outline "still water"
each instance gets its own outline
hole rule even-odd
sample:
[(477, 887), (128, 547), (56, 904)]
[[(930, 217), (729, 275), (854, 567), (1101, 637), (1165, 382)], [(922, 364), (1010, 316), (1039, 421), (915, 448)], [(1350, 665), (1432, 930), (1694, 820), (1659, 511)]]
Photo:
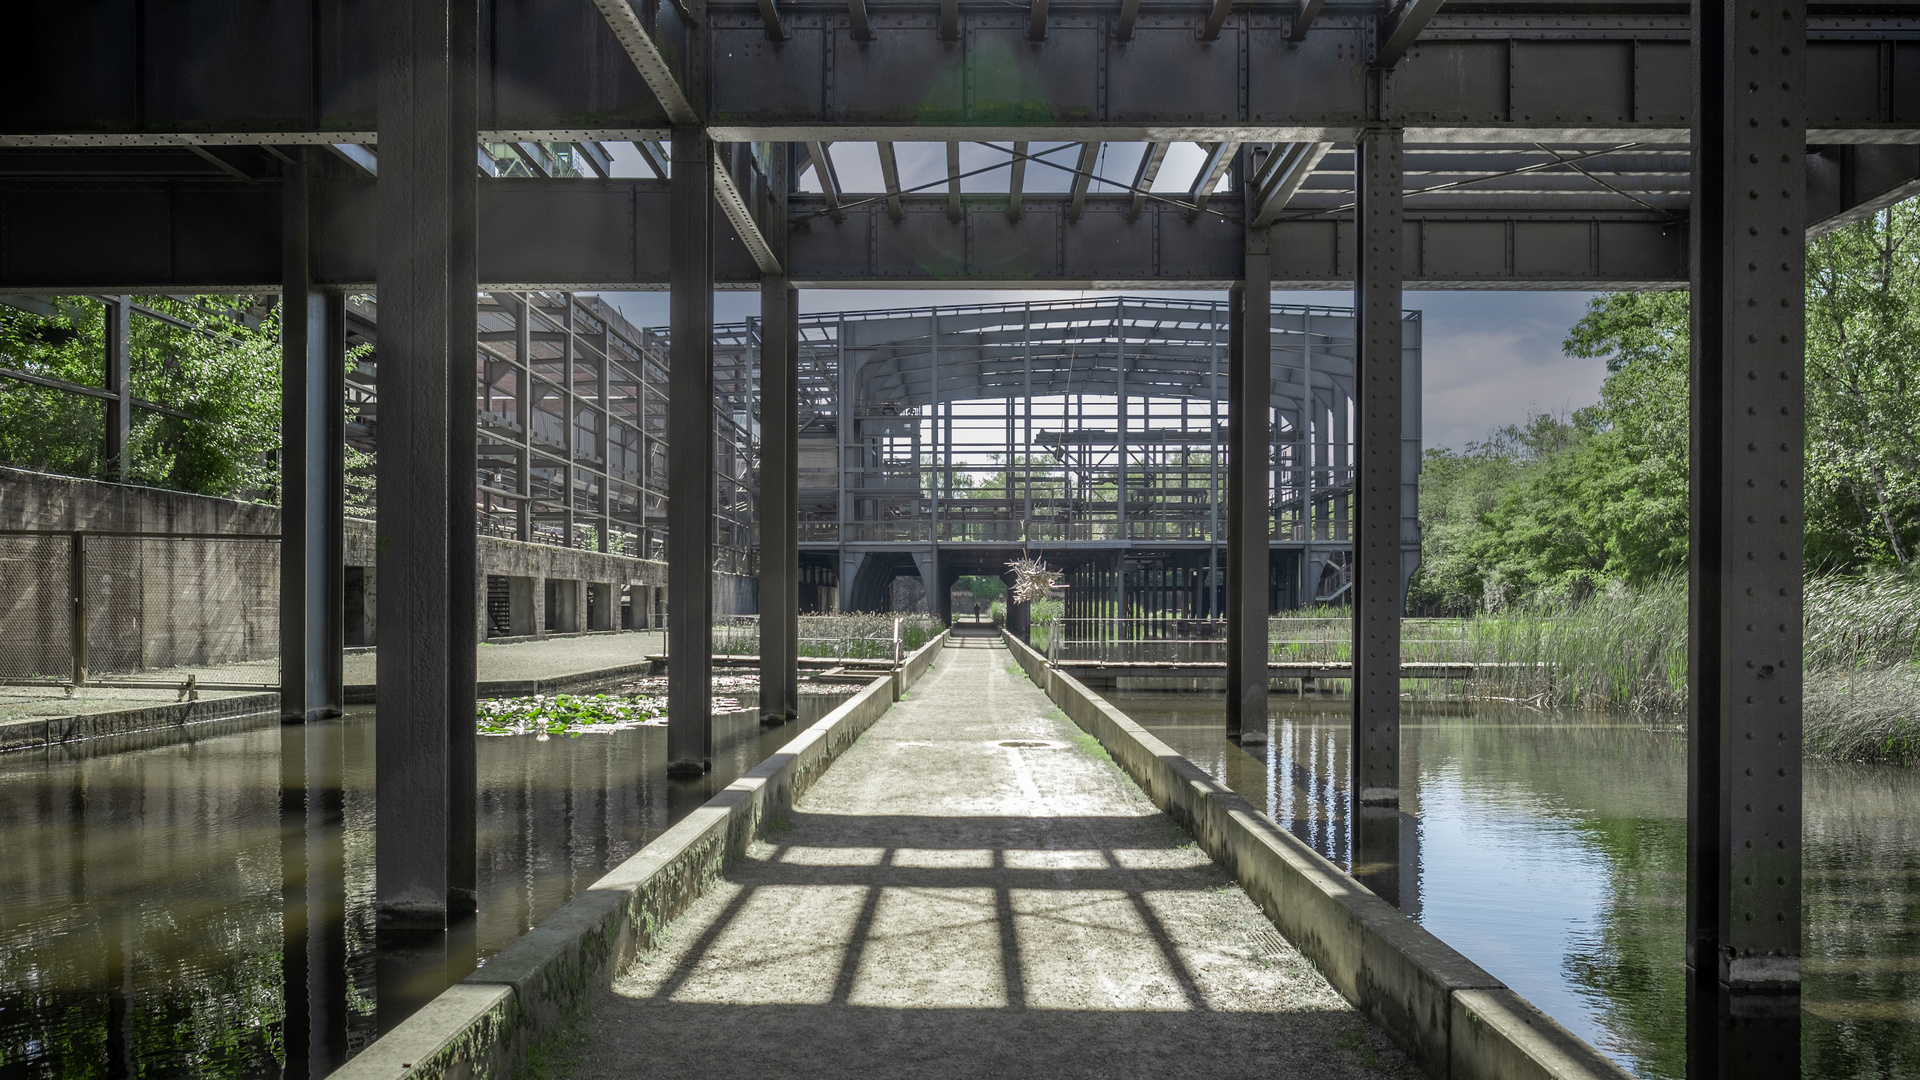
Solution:
[[(445, 985), (446, 974), (423, 949), (376, 945), (374, 930), (374, 716), (363, 711), (294, 731), (290, 745), (331, 771), (331, 815), (320, 825), (282, 829), (282, 728), (270, 726), (183, 743), (130, 750), (78, 745), (0, 757), (0, 1075), (28, 1077), (109, 1076), (278, 1077), (285, 1043), (306, 1038), (285, 1026), (287, 974), (304, 952), (317, 975), (296, 978), (295, 1015), (311, 1015), (313, 1039), (330, 1043), (331, 1061), (358, 1051)], [(478, 746), (479, 913), (467, 944), (483, 961), (803, 730), (799, 724), (763, 731), (753, 710), (714, 717), (714, 768), (707, 778), (671, 781), (664, 774), (666, 731), (657, 727), (575, 737), (482, 737)], [(283, 865), (306, 865), (314, 919), (292, 966), (283, 963)], [(803, 696), (801, 721), (812, 722), (852, 693)]]
[[(1403, 728), (1403, 809), (1416, 820), (1417, 850), (1403, 857), (1403, 911), (1640, 1077), (1681, 1080), (1685, 1071), (1683, 951), (1686, 742), (1675, 721), (1475, 703), (1407, 702)], [(1814, 1080), (1920, 1077), (1920, 776), (1910, 769), (1809, 763), (1805, 777), (1803, 1075)], [(1336, 862), (1345, 861), (1348, 702), (1338, 699), (1275, 697), (1268, 748), (1250, 754), (1224, 739), (1224, 704), (1218, 694), (1110, 690), (1118, 707)]]

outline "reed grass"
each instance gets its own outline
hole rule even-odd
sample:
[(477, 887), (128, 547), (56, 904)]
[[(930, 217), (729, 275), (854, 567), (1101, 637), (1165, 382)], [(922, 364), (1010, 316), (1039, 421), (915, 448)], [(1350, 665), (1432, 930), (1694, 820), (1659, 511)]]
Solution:
[[(902, 654), (920, 648), (943, 628), (938, 618), (927, 613), (848, 613), (844, 614), (799, 616), (798, 656), (843, 659), (892, 659), (895, 620), (899, 620)], [(719, 621), (712, 631), (713, 651), (725, 655), (757, 655), (759, 651), (759, 623), (757, 617), (732, 617)]]
[[(1463, 619), (1405, 619), (1402, 656), (1407, 661), (1473, 663), (1476, 673), (1463, 689), (1469, 697), (1515, 700), (1542, 706), (1652, 713), (1683, 712), (1687, 701), (1688, 600), (1686, 578), (1675, 574), (1640, 588), (1614, 587), (1577, 599), (1548, 597)], [(1828, 759), (1906, 764), (1920, 763), (1920, 578), (1883, 574), (1863, 577), (1813, 576), (1804, 583), (1803, 732), (1807, 753)], [(1346, 609), (1314, 609), (1270, 621), (1273, 658), (1340, 662), (1350, 658), (1351, 613)], [(1422, 697), (1458, 692), (1457, 684), (1408, 680), (1413, 692)]]
[(1635, 590), (1617, 585), (1580, 600), (1549, 599), (1476, 616), (1463, 622), (1459, 659), (1476, 665), (1468, 692), (1477, 696), (1510, 698), (1541, 705), (1648, 712), (1672, 711), (1685, 708), (1687, 669), (1687, 593), (1685, 579), (1670, 576)]
[(1807, 754), (1843, 761), (1911, 765), (1920, 758), (1920, 666), (1905, 662), (1879, 668), (1809, 673), (1803, 689), (1803, 747)]

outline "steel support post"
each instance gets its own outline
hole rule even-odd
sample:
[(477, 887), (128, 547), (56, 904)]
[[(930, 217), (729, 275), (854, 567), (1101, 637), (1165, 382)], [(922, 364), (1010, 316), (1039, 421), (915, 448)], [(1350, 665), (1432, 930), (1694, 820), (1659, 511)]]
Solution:
[(71, 534), (68, 583), (70, 595), (70, 683), (76, 687), (86, 686), (88, 681), (86, 580), (86, 545), (84, 532), (76, 531)]
[(1243, 281), (1231, 292), (1229, 315), (1227, 534), (1227, 736), (1243, 744), (1265, 741), (1268, 722), (1268, 617), (1270, 516), (1267, 483), (1271, 445), (1271, 260), (1267, 230), (1248, 233)]
[(797, 294), (785, 277), (768, 277), (761, 287), (761, 363), (760, 574), (760, 658), (761, 722), (769, 727), (797, 719), (797, 636), (799, 572), (797, 512), (798, 482), (798, 396), (797, 387), (798, 327)]
[(1403, 187), (1403, 133), (1378, 128), (1364, 135), (1357, 148), (1359, 250), (1356, 265), (1355, 298), (1357, 342), (1358, 428), (1357, 521), (1353, 539), (1353, 614), (1352, 847), (1350, 867), (1354, 877), (1388, 902), (1399, 903), (1399, 741), (1400, 737), (1402, 397)]
[(124, 483), (129, 479), (128, 445), (131, 438), (132, 406), (130, 375), (131, 334), (131, 296), (102, 297), (105, 318), (103, 388), (116, 396), (104, 399), (105, 415), (102, 469), (106, 479)]
[(344, 297), (317, 291), (312, 280), (310, 209), (313, 167), (308, 150), (295, 150), (295, 161), (285, 166), (282, 190), (283, 245), (281, 358), (282, 362), (280, 606), (280, 704), (283, 721), (295, 723), (341, 715), (341, 650), (344, 639), (343, 461), (344, 457)]
[[(531, 480), (534, 453), (532, 447), (533, 409), (531, 351), (531, 315), (533, 306), (528, 294), (516, 294), (517, 304), (515, 311), (515, 357), (517, 364), (515, 375), (515, 418), (520, 427), (515, 437), (518, 444), (519, 466), (516, 490), (522, 497), (517, 501), (516, 522), (516, 538), (523, 543), (532, 541), (533, 510)], [(536, 624), (532, 629), (538, 635), (545, 627)], [(643, 558), (650, 554), (643, 544), (640, 550)]]
[[(378, 186), (381, 415), (378, 481), (384, 507), (378, 521), (379, 637), (377, 692), (383, 721), (377, 727), (376, 902), (382, 930), (439, 930), (474, 910), (475, 878), (475, 359), (477, 324), (476, 211), (476, 11), (473, 0), (395, 0), (380, 7), (380, 182)], [(450, 959), (449, 978), (458, 979), (472, 960)]]
[(1805, 269), (1803, 236), (1806, 11), (1798, 2), (1759, 7), (1722, 0), (1701, 0), (1693, 5), (1695, 96), (1692, 231), (1692, 356), (1688, 909), (1689, 1075), (1702, 1078), (1799, 1075), (1802, 784), (1801, 763)]
[(672, 263), (670, 314), (668, 545), (669, 580), (668, 613), (669, 696), (668, 774), (698, 777), (711, 765), (711, 634), (713, 618), (714, 466), (715, 437), (713, 359), (712, 146), (702, 126), (682, 126), (672, 131), (670, 252)]

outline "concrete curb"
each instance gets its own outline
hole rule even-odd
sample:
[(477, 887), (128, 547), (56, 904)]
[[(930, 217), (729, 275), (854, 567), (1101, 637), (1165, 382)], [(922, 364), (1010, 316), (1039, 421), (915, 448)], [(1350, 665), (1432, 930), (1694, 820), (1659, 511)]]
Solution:
[(278, 715), (278, 692), (239, 695), (59, 717), (27, 718), (0, 723), (0, 754), (113, 737), (139, 735), (153, 737), (177, 731), (179, 740), (203, 734), (202, 724), (245, 721)]
[(569, 1017), (654, 944), (665, 927), (716, 880), (728, 859), (741, 855), (766, 822), (791, 806), (926, 670), (948, 639), (945, 631), (910, 657), (900, 673), (879, 678), (558, 910), (331, 1075), (342, 1080), (367, 1080), (514, 1075), (531, 1049), (559, 1034)]
[(1029, 677), (1084, 730), (1096, 737), (1153, 802), (1190, 831), (1203, 849), (1235, 875), (1244, 890), (1343, 996), (1382, 1026), (1433, 1076), (1445, 1080), (1628, 1080), (1629, 1074), (1452, 948), (1352, 880), (1348, 875), (1076, 680), (1048, 666), (1042, 655), (1004, 631), (1003, 639)]

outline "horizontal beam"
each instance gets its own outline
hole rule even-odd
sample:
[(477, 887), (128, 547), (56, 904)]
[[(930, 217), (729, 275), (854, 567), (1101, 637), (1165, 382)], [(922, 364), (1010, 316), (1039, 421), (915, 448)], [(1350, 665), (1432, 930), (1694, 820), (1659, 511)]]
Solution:
[[(1240, 277), (1243, 246), (1240, 225), (1208, 213), (1188, 221), (1183, 207), (1153, 200), (1133, 219), (1131, 194), (1087, 195), (1079, 219), (1070, 221), (1071, 195), (1027, 193), (1018, 222), (1008, 218), (1005, 196), (962, 195), (960, 222), (950, 220), (945, 193), (902, 197), (898, 221), (882, 199), (844, 205), (844, 220), (833, 221), (818, 195), (793, 195), (787, 270), (804, 287), (917, 287), (1042, 284), (1059, 287), (1219, 287)], [(0, 183), (0, 292), (277, 291), (279, 274), (278, 185), (207, 181)], [(1408, 280), (1419, 285), (1461, 288), (1619, 288), (1672, 286), (1685, 281), (1685, 222), (1650, 213), (1499, 213), (1491, 210), (1428, 212), (1408, 203)], [(479, 188), (480, 279), (490, 288), (660, 288), (671, 270), (660, 237), (668, 221), (666, 185), (659, 180), (484, 181)], [(376, 244), (372, 180), (333, 180), (319, 187), (315, 203), (317, 281), (328, 286), (360, 288), (373, 284)], [(1273, 232), (1275, 280), (1293, 287), (1343, 287), (1352, 279), (1355, 244), (1350, 219), (1280, 219)], [(748, 287), (762, 271), (726, 216), (716, 208), (716, 278), (723, 286)]]
[[(0, 292), (276, 292), (280, 281), (279, 185), (189, 181), (108, 182), (0, 182), (0, 280), (21, 283)], [(665, 245), (659, 242), (669, 220), (667, 182), (658, 180), (518, 179), (484, 180), (478, 190), (480, 278), (486, 288), (664, 288), (670, 267)], [(338, 288), (372, 288), (377, 247), (374, 180), (331, 180), (317, 187), (313, 209), (315, 284)], [(743, 287), (758, 281), (761, 271), (726, 214), (714, 206), (715, 261), (720, 280)]]
[(1920, 195), (1920, 146), (1815, 146), (1808, 150), (1806, 193), (1807, 238), (1811, 240), (1824, 233), (1862, 219), (1903, 200)]
[[(1439, 12), (1409, 44), (1387, 81), (1380, 115), (1370, 112), (1365, 65), (1380, 35), (1370, 14), (1324, 9), (1303, 41), (1291, 42), (1292, 6), (1234, 11), (1211, 43), (1196, 37), (1197, 12), (1141, 11), (1123, 40), (1108, 13), (1053, 5), (1044, 42), (1029, 42), (1029, 11), (957, 8), (951, 40), (943, 41), (931, 12), (900, 8), (868, 12), (872, 43), (862, 44), (841, 12), (796, 5), (782, 9), (789, 40), (771, 43), (758, 4), (715, 5), (707, 18), (711, 134), (718, 141), (1014, 140), (1272, 142), (1343, 141), (1380, 116), (1408, 127), (1408, 142), (1577, 142), (1626, 136), (1684, 142), (1690, 121), (1688, 24), (1684, 14), (1596, 15), (1572, 7), (1513, 15)], [(326, 0), (261, 4), (253, 0), (180, 0), (149, 10), (143, 22), (109, 15), (81, 24), (67, 0), (20, 0), (8, 11), (14, 61), (0, 75), (0, 145), (88, 144), (373, 142), (377, 72), (372, 5)], [(688, 107), (689, 35), (674, 4), (644, 5), (650, 24), (624, 0), (531, 0), (484, 6), (480, 125), (500, 142), (658, 138)], [(1818, 143), (1920, 143), (1920, 46), (1900, 19), (1840, 10), (1817, 15), (1806, 53), (1810, 141)]]
[[(118, 401), (122, 398), (117, 392), (8, 368), (0, 368), (0, 378), (110, 401)], [(134, 407), (189, 421), (196, 421), (200, 418), (192, 414), (138, 398), (130, 398), (131, 403)]]
[[(1070, 221), (1071, 196), (1027, 194), (1019, 222), (1008, 219), (1004, 197), (965, 195), (960, 223), (949, 219), (946, 195), (905, 196), (897, 222), (882, 200), (845, 207), (843, 221), (831, 220), (818, 196), (794, 196), (789, 244), (790, 277), (808, 287), (921, 286), (1021, 283), (1085, 287), (1219, 287), (1242, 274), (1240, 226), (1210, 214), (1189, 221), (1181, 207), (1157, 201), (1131, 219), (1131, 195), (1088, 195), (1078, 219)], [(175, 182), (136, 184), (0, 184), (0, 290), (28, 293), (168, 289), (271, 291), (278, 288), (278, 190), (272, 185)], [(499, 180), (480, 185), (480, 273), (488, 287), (659, 288), (671, 269), (658, 237), (668, 221), (665, 183), (650, 180)], [(1685, 281), (1685, 226), (1631, 215), (1422, 215), (1409, 210), (1410, 281), (1456, 287), (1628, 287)], [(376, 242), (371, 182), (333, 182), (319, 190), (315, 208), (317, 281), (337, 288), (372, 285)], [(1297, 286), (1339, 286), (1351, 280), (1354, 243), (1350, 221), (1295, 219), (1274, 226), (1275, 279)], [(717, 280), (741, 287), (758, 280), (761, 270), (725, 215), (715, 211)]]
[[(1008, 220), (1004, 197), (967, 196), (960, 223), (949, 220), (944, 198), (905, 197), (898, 222), (879, 203), (847, 204), (841, 222), (813, 216), (789, 235), (790, 274), (804, 287), (1049, 285), (1055, 287), (1223, 287), (1241, 276), (1244, 243), (1239, 225), (1210, 214), (1189, 221), (1183, 207), (1151, 201), (1137, 218), (1131, 217), (1132, 195), (1087, 195), (1076, 219), (1071, 196), (1028, 194), (1018, 223)], [(1445, 287), (1612, 288), (1677, 285), (1686, 279), (1686, 226), (1646, 215), (1424, 215), (1408, 210), (1409, 282)], [(1355, 243), (1350, 220), (1297, 220), (1273, 226), (1274, 281), (1294, 287), (1344, 287), (1352, 281)], [(789, 207), (797, 214), (824, 208), (816, 196), (794, 196)]]

